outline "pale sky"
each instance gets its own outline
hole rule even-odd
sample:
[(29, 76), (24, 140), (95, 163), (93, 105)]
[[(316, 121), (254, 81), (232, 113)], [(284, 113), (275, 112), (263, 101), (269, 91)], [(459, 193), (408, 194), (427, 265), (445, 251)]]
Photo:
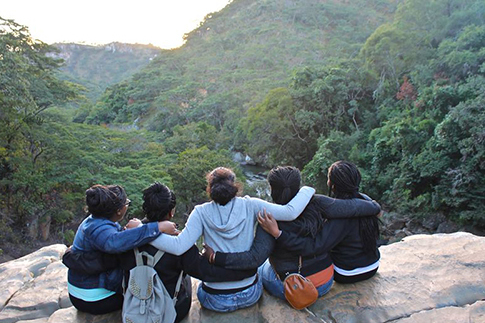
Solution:
[(62, 42), (84, 42), (90, 44), (104, 44), (116, 41), (127, 43), (151, 44), (168, 49), (178, 47), (183, 44), (183, 34), (195, 29), (208, 13), (219, 11), (228, 4), (230, 0), (120, 0), (79, 0), (75, 1), (63, 0), (0, 0), (0, 17), (7, 19), (12, 19), (19, 24), (26, 25), (33, 37), (47, 43)]

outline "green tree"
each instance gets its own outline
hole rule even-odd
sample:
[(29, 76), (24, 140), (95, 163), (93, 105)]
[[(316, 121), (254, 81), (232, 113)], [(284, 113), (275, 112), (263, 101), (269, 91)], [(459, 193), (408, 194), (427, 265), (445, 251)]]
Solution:
[(43, 138), (39, 136), (39, 129), (43, 121), (43, 112), (48, 108), (54, 105), (76, 97), (76, 88), (69, 83), (58, 79), (55, 74), (55, 70), (59, 67), (62, 61), (46, 55), (56, 49), (40, 41), (33, 40), (27, 28), (10, 20), (0, 18), (0, 95), (0, 187), (2, 198), (0, 208), (6, 208), (8, 214), (42, 213), (36, 205), (37, 199), (43, 194), (43, 189), (37, 190), (42, 184), (41, 176), (37, 171), (39, 158), (45, 151), (45, 146)]
[(178, 203), (181, 202), (181, 212), (188, 214), (194, 206), (203, 202), (208, 201), (206, 190), (206, 175), (212, 170), (217, 167), (228, 167), (234, 170), (239, 182), (244, 183), (244, 176), (235, 163), (231, 159), (228, 150), (212, 150), (204, 146), (204, 147), (188, 149), (182, 152), (178, 155), (176, 163), (171, 166), (169, 172), (174, 184), (173, 188), (177, 196)]

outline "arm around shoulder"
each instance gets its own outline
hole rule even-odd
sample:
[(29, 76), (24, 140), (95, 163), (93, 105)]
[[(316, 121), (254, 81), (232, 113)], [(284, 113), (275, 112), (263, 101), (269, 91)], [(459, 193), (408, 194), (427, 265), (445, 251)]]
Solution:
[(315, 189), (307, 186), (303, 186), (296, 195), (290, 202), (285, 205), (274, 204), (258, 199), (254, 199), (257, 204), (258, 211), (263, 211), (264, 209), (269, 213), (271, 213), (276, 220), (283, 221), (291, 221), (297, 218), (301, 214), (308, 204), (315, 193)]
[(258, 225), (253, 243), (250, 250), (244, 252), (230, 253), (215, 252), (215, 264), (230, 269), (253, 269), (258, 267), (264, 263), (271, 253), (275, 244), (275, 239)]
[(203, 225), (201, 221), (200, 217), (196, 207), (189, 217), (185, 227), (178, 236), (173, 236), (165, 234), (162, 234), (156, 239), (149, 243), (158, 249), (168, 252), (175, 255), (180, 256), (192, 247), (200, 236), (202, 235), (203, 229)]
[(352, 199), (337, 199), (331, 198), (327, 196), (321, 195), (315, 195), (315, 200), (319, 207), (322, 213), (322, 216), (329, 219), (342, 218), (358, 217), (367, 216), (373, 216), (378, 214), (381, 210), (379, 204), (375, 201), (356, 198)]
[(108, 253), (120, 253), (148, 243), (160, 235), (157, 223), (150, 223), (129, 230), (119, 231), (115, 226), (107, 225), (103, 225), (93, 232), (91, 236), (93, 244), (101, 251)]

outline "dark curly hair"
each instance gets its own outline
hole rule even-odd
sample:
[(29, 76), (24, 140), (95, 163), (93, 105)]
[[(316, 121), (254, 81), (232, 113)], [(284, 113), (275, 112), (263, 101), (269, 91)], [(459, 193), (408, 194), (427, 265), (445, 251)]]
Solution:
[(100, 185), (95, 185), (86, 190), (86, 203), (89, 213), (96, 217), (106, 218), (110, 218), (119, 210), (123, 208), (127, 200), (127, 197), (125, 191), (121, 186), (117, 185), (110, 185), (106, 186)]
[(165, 185), (158, 182), (155, 182), (143, 191), (143, 203), (142, 207), (148, 221), (149, 222), (153, 222), (167, 220), (168, 215), (170, 211), (174, 209), (176, 205), (176, 197), (174, 193)]
[(206, 190), (211, 199), (217, 203), (221, 205), (226, 205), (230, 201), (236, 196), (240, 189), (239, 183), (236, 183), (236, 178), (235, 174), (230, 168), (219, 167), (208, 173), (206, 177), (207, 181), (207, 185)]

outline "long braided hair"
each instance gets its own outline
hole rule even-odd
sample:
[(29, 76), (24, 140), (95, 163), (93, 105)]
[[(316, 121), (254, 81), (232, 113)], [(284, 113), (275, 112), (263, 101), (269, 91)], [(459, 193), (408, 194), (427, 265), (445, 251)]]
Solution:
[[(288, 203), (299, 191), (301, 180), (301, 176), (300, 172), (296, 167), (290, 166), (279, 166), (272, 169), (269, 173), (267, 179), (271, 188), (271, 195), (274, 202), (282, 205)], [(293, 222), (300, 227), (299, 235), (310, 235), (314, 238), (322, 227), (324, 222), (320, 213), (313, 207), (311, 207), (311, 201), (302, 214)]]
[[(328, 179), (329, 195), (335, 198), (343, 199), (362, 198), (362, 197), (359, 193), (359, 187), (361, 180), (361, 175), (357, 167), (353, 163), (345, 161), (337, 161), (330, 166), (328, 172)], [(367, 217), (359, 217), (359, 231), (364, 251), (367, 252), (375, 252), (377, 245), (377, 240), (379, 237), (379, 229), (377, 216), (371, 216)]]

